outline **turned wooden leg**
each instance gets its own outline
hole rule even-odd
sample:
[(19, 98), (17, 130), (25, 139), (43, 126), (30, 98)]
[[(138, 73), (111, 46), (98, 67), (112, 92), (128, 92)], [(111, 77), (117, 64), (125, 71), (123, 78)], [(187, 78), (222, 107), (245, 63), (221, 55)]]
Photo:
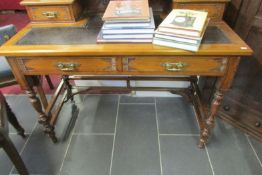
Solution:
[(215, 124), (215, 115), (216, 115), (220, 105), (223, 98), (224, 93), (229, 89), (232, 83), (236, 70), (240, 60), (240, 57), (229, 57), (227, 60), (227, 70), (223, 76), (217, 79), (216, 83), (215, 85), (216, 89), (212, 103), (211, 102), (210, 112), (205, 122), (204, 123), (204, 129), (202, 129), (200, 138), (199, 147), (202, 149), (207, 142), (211, 131), (214, 128)]
[(45, 133), (47, 133), (49, 135), (53, 142), (57, 142), (57, 139), (55, 135), (54, 128), (55, 127), (50, 126), (49, 123), (49, 119), (47, 115), (43, 112), (42, 108), (42, 104), (41, 104), (39, 99), (36, 95), (35, 91), (32, 88), (31, 90), (27, 90), (26, 92), (28, 95), (31, 103), (35, 110), (38, 112), (39, 116), (38, 122), (44, 126)]
[(69, 79), (67, 75), (66, 75), (62, 76), (62, 77), (65, 83), (65, 88), (67, 92), (67, 99), (65, 100), (69, 100), (70, 98), (71, 102), (74, 102), (74, 99), (72, 91), (72, 86), (69, 81)]
[(223, 98), (223, 94), (219, 91), (216, 91), (214, 95), (214, 98), (211, 105), (210, 113), (209, 117), (208, 117), (206, 122), (208, 127), (210, 128), (214, 128), (215, 124), (215, 116), (218, 110), (220, 105)]
[(24, 138), (26, 137), (24, 133), (24, 130), (19, 123), (15, 115), (6, 101), (5, 100), (5, 104), (7, 113), (7, 118), (10, 123), (16, 130), (18, 135), (22, 136)]
[(44, 108), (46, 109), (48, 105), (48, 103), (47, 99), (45, 95), (45, 93), (42, 87), (42, 84), (40, 84), (36, 86), (37, 93), (38, 93), (40, 100), (43, 105)]
[(202, 149), (202, 147), (203, 149), (206, 143), (207, 143), (209, 132), (207, 128), (204, 128), (201, 132), (200, 139), (198, 147)]
[(219, 108), (220, 105), (223, 98), (223, 93), (221, 91), (217, 90), (214, 95), (214, 97), (211, 106), (209, 115), (207, 119), (206, 120), (204, 129), (201, 132), (199, 147), (201, 148), (205, 147), (204, 146), (208, 141), (209, 136), (212, 129), (214, 128), (215, 124), (215, 117)]

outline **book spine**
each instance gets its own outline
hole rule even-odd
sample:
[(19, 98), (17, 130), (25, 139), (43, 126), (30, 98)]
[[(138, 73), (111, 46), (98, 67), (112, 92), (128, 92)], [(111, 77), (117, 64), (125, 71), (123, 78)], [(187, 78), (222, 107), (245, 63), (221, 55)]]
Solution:
[(117, 35), (106, 35), (108, 34), (102, 36), (104, 37), (102, 38), (107, 39), (151, 39), (153, 38), (153, 34), (138, 34), (132, 35), (134, 34), (120, 35), (115, 34)]
[(185, 38), (179, 37), (175, 37), (164, 35), (159, 34), (155, 34), (155, 37), (158, 38), (166, 39), (174, 41), (187, 43), (192, 44), (198, 44), (201, 42), (198, 40), (193, 40)]
[(199, 46), (195, 46), (189, 45), (178, 43), (172, 42), (168, 42), (156, 39), (155, 37), (153, 40), (153, 44), (157, 45), (170, 47), (175, 48), (186, 50), (190, 51), (194, 51), (194, 52), (198, 51)]
[(109, 40), (101, 39), (97, 39), (97, 43), (152, 43), (152, 39), (133, 39), (119, 40)]
[(115, 24), (107, 24), (109, 23), (103, 25), (104, 30), (105, 29), (123, 29), (138, 28), (143, 28), (141, 29), (146, 28), (150, 28), (150, 23), (132, 23), (134, 24), (130, 23), (124, 24), (119, 23)]
[(171, 34), (182, 35), (194, 37), (200, 37), (200, 33), (199, 32), (195, 32), (191, 31), (181, 30), (169, 28), (164, 27), (160, 27), (157, 29), (161, 32), (166, 32)]
[(154, 33), (154, 29), (122, 29), (118, 30), (116, 29), (114, 30), (108, 29), (104, 30), (103, 28), (102, 33), (105, 34), (152, 34)]

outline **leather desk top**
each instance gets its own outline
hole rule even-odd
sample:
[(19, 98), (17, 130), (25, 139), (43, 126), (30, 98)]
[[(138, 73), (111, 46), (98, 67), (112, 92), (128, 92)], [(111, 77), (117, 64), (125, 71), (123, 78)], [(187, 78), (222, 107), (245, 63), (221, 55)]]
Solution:
[(101, 27), (102, 22), (99, 17), (89, 18), (87, 25), (82, 27), (76, 26), (65, 26), (61, 27), (57, 26), (48, 26), (43, 25), (39, 26), (31, 25), (30, 24), (21, 31), (0, 48), (0, 55), (9, 56), (77, 56), (100, 55), (213, 55), (233, 55), (237, 56), (246, 55), (250, 55), (252, 51), (235, 33), (225, 22), (218, 22), (210, 24), (207, 29), (198, 52), (193, 52), (150, 44), (132, 44), (128, 43), (118, 44), (96, 44), (96, 37)]

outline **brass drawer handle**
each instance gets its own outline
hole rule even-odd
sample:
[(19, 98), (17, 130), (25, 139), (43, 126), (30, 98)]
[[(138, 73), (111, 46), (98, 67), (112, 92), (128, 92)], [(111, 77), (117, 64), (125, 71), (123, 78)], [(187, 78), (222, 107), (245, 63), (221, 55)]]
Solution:
[(67, 72), (74, 71), (76, 70), (76, 66), (77, 67), (81, 64), (77, 63), (57, 63), (56, 66), (59, 70)]
[(261, 128), (261, 124), (258, 120), (255, 124), (255, 127), (259, 128), (260, 126)]
[(162, 63), (161, 65), (168, 71), (174, 71), (172, 72), (180, 71), (184, 70), (184, 69), (187, 65), (187, 64), (182, 62), (179, 62), (175, 63)]
[(10, 36), (6, 34), (3, 36), (3, 37), (5, 41), (8, 41), (10, 38)]
[(57, 18), (57, 12), (52, 12), (48, 11), (50, 12), (43, 12), (42, 14), (48, 18), (53, 19), (53, 18)]

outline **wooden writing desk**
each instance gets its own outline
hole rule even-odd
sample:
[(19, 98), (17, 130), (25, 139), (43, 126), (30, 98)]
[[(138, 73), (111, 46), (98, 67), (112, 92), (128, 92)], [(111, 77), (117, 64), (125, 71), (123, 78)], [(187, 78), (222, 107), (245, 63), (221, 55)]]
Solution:
[[(200, 142), (199, 146), (203, 147), (207, 142), (210, 131), (214, 126), (214, 119), (224, 93), (229, 89), (239, 62), (240, 56), (252, 54), (252, 50), (223, 22), (212, 23), (208, 28), (199, 51), (195, 53), (172, 48), (158, 46), (150, 44), (95, 44), (97, 34), (101, 26), (101, 21), (95, 17), (90, 19), (84, 28), (80, 22), (74, 25), (70, 24), (50, 25), (46, 24), (38, 25), (29, 24), (13, 38), (0, 48), (0, 55), (6, 56), (16, 78), (22, 89), (26, 91), (34, 108), (40, 115), (39, 120), (44, 126), (45, 130), (54, 141), (56, 140), (54, 128), (58, 114), (62, 107), (63, 103), (73, 97), (72, 87), (68, 80), (73, 79), (100, 79), (127, 80), (127, 87), (117, 89), (140, 90), (168, 90), (173, 93), (177, 93), (188, 98), (194, 105), (201, 131)], [(209, 110), (203, 109), (206, 104), (202, 104), (197, 82), (197, 76), (213, 76), (218, 78), (213, 101)], [(174, 80), (189, 81), (191, 85), (187, 88), (160, 88), (130, 87), (129, 80)], [(41, 84), (38, 80), (38, 75), (50, 75), (52, 74), (61, 75), (63, 78), (52, 99), (48, 102), (42, 89)], [(57, 109), (53, 110), (58, 95), (66, 88), (62, 102)], [(33, 87), (35, 86), (41, 100), (39, 100)]]

